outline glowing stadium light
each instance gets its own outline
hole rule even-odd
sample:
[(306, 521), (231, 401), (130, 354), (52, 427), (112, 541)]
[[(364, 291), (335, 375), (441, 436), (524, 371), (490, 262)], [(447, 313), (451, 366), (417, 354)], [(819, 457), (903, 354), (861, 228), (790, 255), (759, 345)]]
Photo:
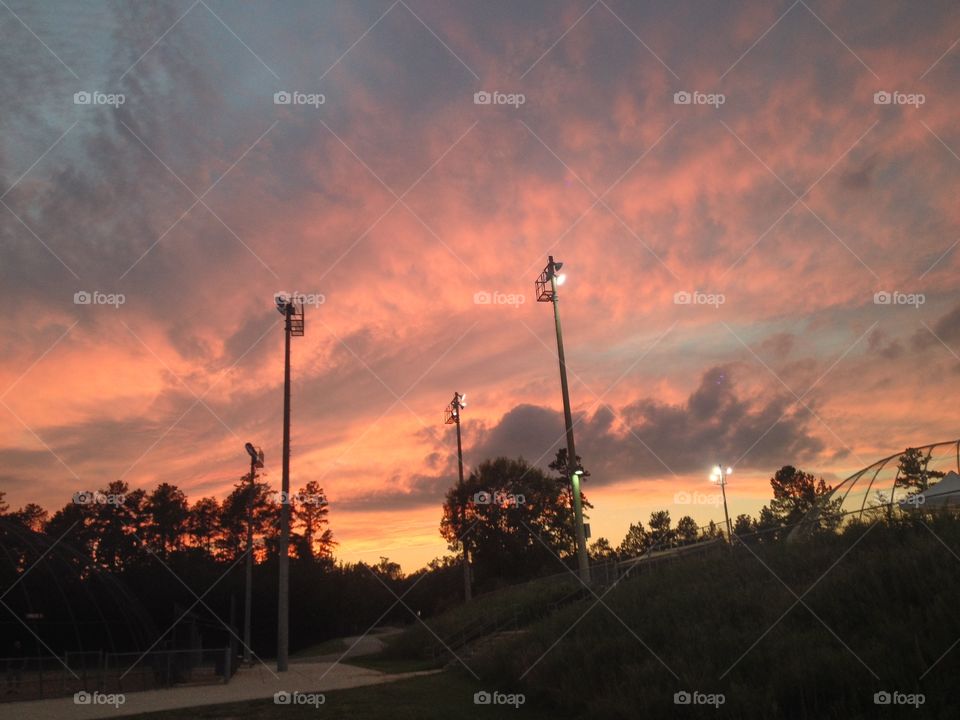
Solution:
[[(573, 424), (571, 411), (561, 325), (559, 314), (557, 288), (565, 281), (565, 275), (559, 273), (564, 264), (554, 260), (553, 256), (549, 256), (547, 265), (535, 282), (537, 302), (549, 302), (553, 304), (564, 415), (568, 462), (572, 466), (577, 460), (574, 442)], [(590, 568), (586, 545), (586, 529), (584, 525), (580, 484), (584, 474), (582, 468), (573, 468), (569, 478), (571, 483), (574, 508), (576, 545), (580, 578), (585, 584), (590, 582)]]

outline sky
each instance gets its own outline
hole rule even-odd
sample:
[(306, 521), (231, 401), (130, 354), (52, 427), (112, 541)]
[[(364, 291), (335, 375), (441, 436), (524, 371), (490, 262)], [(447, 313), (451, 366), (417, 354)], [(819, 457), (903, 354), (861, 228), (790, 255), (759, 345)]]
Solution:
[(754, 513), (770, 498), (769, 477), (783, 464), (798, 465), (832, 482), (905, 447), (960, 437), (960, 298), (957, 293), (960, 165), (960, 7), (951, 2), (821, 1), (727, 3), (720, 1), (447, 2), (422, 0), (240, 4), (207, 0), (152, 3), (3, 1), (0, 8), (0, 301), (0, 488), (14, 508), (33, 501), (55, 511), (75, 493), (121, 479), (135, 488), (174, 482), (191, 498), (224, 497), (246, 469), (245, 441), (264, 448), (266, 481), (280, 485), (284, 322), (273, 305), (278, 290), (307, 296), (305, 336), (292, 339), (292, 486), (317, 479), (326, 491), (340, 559), (374, 561), (386, 555), (411, 571), (448, 551), (438, 531), (443, 493), (456, 479), (456, 439), (442, 412), (455, 390), (468, 394), (462, 425), (466, 469), (499, 454), (545, 466), (564, 440), (552, 307), (536, 301), (534, 282), (551, 254), (566, 264), (560, 304), (578, 451), (588, 471), (591, 533), (618, 544), (630, 525), (660, 508), (719, 523), (724, 513), (708, 474), (715, 462), (734, 467), (727, 489), (731, 514)]

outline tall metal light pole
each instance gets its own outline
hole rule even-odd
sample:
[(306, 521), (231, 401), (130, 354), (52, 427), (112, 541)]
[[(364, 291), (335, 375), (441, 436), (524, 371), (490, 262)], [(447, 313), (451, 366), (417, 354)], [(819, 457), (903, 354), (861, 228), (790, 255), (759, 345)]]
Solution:
[(263, 468), (264, 455), (262, 450), (247, 442), (245, 448), (251, 459), (250, 470), (250, 484), (247, 501), (247, 554), (246, 561), (245, 584), (244, 621), (244, 648), (243, 661), (246, 666), (252, 666), (251, 647), (252, 570), (253, 562), (253, 520), (252, 513), (253, 499), (255, 492), (255, 480), (257, 468)]
[[(460, 419), (460, 411), (466, 406), (465, 395), (455, 391), (453, 398), (446, 411), (445, 424), (456, 424), (457, 449), (458, 457), (459, 483), (461, 489), (464, 484), (464, 478)], [(472, 594), (469, 559), (468, 551), (465, 539), (461, 535), (461, 542), (463, 546), (463, 558), (462, 562), (464, 575), (464, 597), (466, 603), (472, 599)], [(461, 520), (461, 528), (465, 520), (465, 513)]]
[(728, 542), (732, 542), (732, 530), (727, 506), (727, 502), (725, 492), (725, 486), (727, 482), (727, 478), (733, 471), (731, 467), (727, 467), (725, 471), (722, 465), (717, 464), (714, 468), (711, 474), (711, 480), (721, 486), (723, 500)]
[(564, 263), (554, 261), (553, 256), (549, 256), (548, 263), (536, 282), (537, 302), (552, 302), (555, 320), (567, 448), (567, 470), (570, 474), (575, 518), (575, 531), (580, 578), (584, 582), (590, 582), (590, 570), (583, 521), (582, 499), (580, 487), (583, 471), (578, 462), (575, 449), (572, 416), (569, 395), (561, 325), (558, 305), (559, 299), (557, 289), (564, 282), (565, 276), (558, 274)]
[(287, 295), (279, 294), (275, 298), (278, 311), (285, 316), (285, 352), (283, 430), (281, 506), (280, 525), (280, 544), (278, 562), (279, 585), (278, 598), (277, 671), (283, 672), (288, 670), (289, 634), (289, 575), (290, 491), (289, 475), (290, 455), (290, 394), (291, 378), (290, 349), (292, 336), (304, 336), (304, 322), (303, 305)]

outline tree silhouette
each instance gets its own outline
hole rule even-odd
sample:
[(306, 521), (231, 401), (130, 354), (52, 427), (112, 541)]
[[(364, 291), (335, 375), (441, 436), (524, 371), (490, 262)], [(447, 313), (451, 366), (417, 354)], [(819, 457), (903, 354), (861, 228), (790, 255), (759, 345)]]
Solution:
[(673, 542), (676, 536), (674, 531), (671, 528), (671, 520), (669, 510), (659, 510), (651, 513), (649, 522), (651, 547), (658, 549), (668, 546)]
[(292, 509), (293, 518), (299, 533), (295, 534), (295, 541), (297, 556), (306, 559), (331, 561), (333, 553), (333, 549), (337, 544), (330, 529), (324, 527), (329, 524), (328, 516), (329, 509), (324, 492), (317, 481), (311, 479), (299, 492)]
[(164, 559), (172, 552), (182, 548), (189, 517), (189, 511), (186, 495), (176, 487), (167, 483), (161, 483), (147, 496), (143, 505), (144, 526), (143, 535), (153, 551)]
[(500, 581), (516, 580), (531, 576), (548, 568), (560, 569), (556, 558), (566, 559), (573, 556), (575, 547), (572, 505), (569, 479), (550, 476), (522, 459), (501, 458), (483, 462), (471, 472), (462, 485), (456, 483), (446, 494), (440, 531), (454, 551), (464, 542), (471, 555), (476, 583), (493, 585)]
[(623, 540), (617, 550), (619, 555), (625, 557), (633, 557), (638, 556), (647, 550), (650, 543), (650, 538), (641, 521), (636, 524), (631, 524)]
[(688, 516), (683, 516), (677, 521), (676, 530), (676, 537), (682, 543), (691, 543), (698, 541), (699, 531), (699, 527), (692, 517)]

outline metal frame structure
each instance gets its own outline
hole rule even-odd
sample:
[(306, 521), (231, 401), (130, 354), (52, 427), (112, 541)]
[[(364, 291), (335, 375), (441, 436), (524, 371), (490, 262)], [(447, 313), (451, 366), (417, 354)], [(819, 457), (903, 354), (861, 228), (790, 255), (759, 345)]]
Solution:
[[(862, 520), (865, 514), (885, 508), (891, 513), (898, 503), (910, 494), (907, 489), (900, 485), (899, 460), (909, 450), (920, 451), (923, 455), (925, 468), (930, 471), (941, 472), (952, 471), (960, 473), (960, 439), (907, 448), (883, 458), (847, 477), (817, 503), (791, 532), (789, 536), (791, 540), (807, 535), (822, 527), (822, 512), (829, 504), (839, 500), (839, 512), (841, 516), (841, 525)], [(872, 493), (878, 494), (877, 503), (868, 504)], [(888, 497), (881, 501), (882, 493), (888, 493)]]

